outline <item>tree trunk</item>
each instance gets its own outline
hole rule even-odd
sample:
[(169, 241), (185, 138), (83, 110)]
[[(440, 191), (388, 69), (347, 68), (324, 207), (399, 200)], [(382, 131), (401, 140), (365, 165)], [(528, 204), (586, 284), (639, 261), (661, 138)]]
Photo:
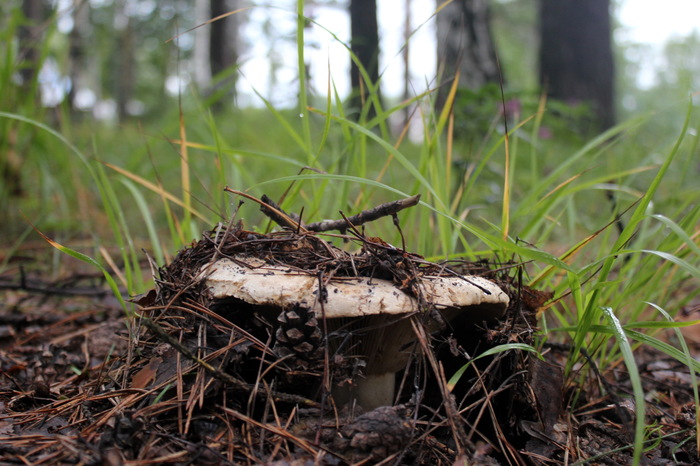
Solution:
[(541, 42), (540, 51), (540, 82), (549, 97), (571, 103), (586, 102), (590, 104), (596, 120), (594, 126), (599, 130), (611, 127), (615, 124), (614, 101), (614, 70), (611, 40), (610, 0), (588, 0), (584, 2), (573, 0), (541, 0), (539, 13)]
[(41, 55), (39, 48), (42, 43), (42, 34), (44, 30), (42, 23), (47, 16), (48, 12), (43, 0), (24, 0), (22, 3), (22, 12), (28, 23), (19, 28), (19, 57), (23, 64), (18, 71), (21, 78), (22, 85), (27, 91), (37, 83), (35, 81), (42, 63), (40, 63)]
[[(412, 30), (412, 19), (411, 14), (412, 0), (404, 0), (404, 29), (403, 33), (404, 45), (402, 52), (402, 59), (404, 67), (403, 82), (404, 86), (403, 93), (403, 101), (409, 101), (411, 94), (411, 84), (410, 61), (410, 38)], [(411, 111), (411, 106), (406, 106), (403, 111), (404, 121), (405, 126), (409, 123)]]
[[(192, 64), (195, 82), (200, 90), (205, 90), (211, 85), (212, 77), (211, 72), (212, 68), (210, 62), (210, 27), (198, 27), (194, 32), (194, 48), (192, 56)], [(210, 0), (195, 0), (194, 5), (194, 17), (195, 25), (198, 26), (207, 22), (212, 18), (210, 4)]]
[[(211, 69), (211, 75), (215, 82), (215, 91), (223, 93), (214, 103), (215, 109), (221, 110), (224, 102), (221, 98), (225, 95), (235, 95), (236, 73), (223, 74), (237, 64), (238, 32), (240, 14), (234, 14), (210, 23), (209, 57)], [(210, 5), (212, 19), (237, 9), (237, 1), (225, 0), (211, 0)]]
[(68, 74), (70, 78), (71, 84), (70, 90), (68, 96), (68, 102), (71, 109), (75, 111), (76, 97), (80, 90), (89, 88), (89, 67), (87, 63), (86, 50), (89, 46), (90, 10), (90, 6), (88, 2), (79, 2), (72, 12), (73, 18), (73, 28), (69, 35), (69, 49)]
[[(17, 89), (9, 85), (1, 101), (12, 108), (19, 108), (28, 104), (32, 105), (37, 109), (32, 116), (40, 119), (41, 111), (41, 97), (38, 81), (39, 72), (42, 66), (41, 48), (43, 41), (44, 21), (51, 12), (42, 0), (24, 0), (20, 5), (25, 22), (18, 28), (17, 35), (19, 65), (17, 68), (20, 81)], [(22, 183), (22, 168), (24, 160), (24, 149), (17, 124), (8, 120), (2, 127), (4, 140), (0, 141), (0, 199), (6, 199), (6, 195), (20, 196), (25, 193)], [(0, 207), (6, 207), (4, 201)], [(31, 132), (36, 130), (27, 128)]]
[[(496, 51), (490, 28), (490, 12), (488, 0), (455, 0), (443, 7), (437, 15), (437, 38), (438, 76), (440, 80), (440, 88), (438, 93), (437, 108), (441, 109), (444, 105), (455, 75), (459, 70), (459, 87), (475, 91), (487, 84), (500, 82)], [(438, 5), (442, 4), (444, 0), (438, 0)]]
[[(210, 25), (210, 53), (211, 73), (213, 77), (224, 71), (235, 64), (237, 59), (236, 54), (235, 42), (232, 40), (235, 27), (235, 19), (237, 15), (231, 15), (213, 22)], [(223, 0), (211, 0), (210, 4), (211, 12), (211, 17), (215, 18), (228, 12), (233, 11), (229, 1)]]
[(115, 98), (118, 120), (123, 121), (129, 116), (128, 105), (132, 98), (136, 76), (136, 72), (134, 59), (135, 51), (135, 39), (134, 20), (123, 11), (122, 13), (126, 19), (126, 23), (121, 31), (118, 31), (119, 41), (118, 55), (119, 65), (112, 71), (117, 74), (117, 79), (115, 85)]
[[(379, 79), (379, 44), (376, 0), (351, 0), (349, 6), (351, 25), (351, 50), (367, 73), (369, 77), (370, 83), (365, 82), (355, 61), (351, 61), (351, 82), (352, 88), (351, 107), (359, 114), (369, 97), (368, 86), (376, 85)], [(368, 118), (372, 118), (376, 111), (372, 106)]]

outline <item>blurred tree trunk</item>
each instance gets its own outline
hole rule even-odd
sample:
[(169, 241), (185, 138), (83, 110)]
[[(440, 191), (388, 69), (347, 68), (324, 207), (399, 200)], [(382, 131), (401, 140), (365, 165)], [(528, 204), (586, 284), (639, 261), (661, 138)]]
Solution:
[[(404, 29), (403, 34), (404, 46), (402, 52), (402, 59), (404, 67), (404, 72), (403, 79), (404, 83), (403, 96), (403, 100), (406, 101), (410, 99), (411, 91), (410, 55), (410, 37), (412, 30), (412, 16), (411, 14), (412, 0), (404, 0)], [(404, 124), (408, 124), (410, 117), (411, 109), (408, 105), (403, 111), (404, 119)]]
[[(43, 64), (43, 60), (41, 47), (44, 42), (43, 36), (45, 26), (44, 22), (51, 12), (50, 8), (41, 0), (24, 0), (21, 4), (21, 9), (25, 22), (17, 29), (18, 54), (17, 58), (19, 63), (17, 68), (20, 81), (18, 88), (8, 88), (2, 98), (2, 103), (10, 109), (34, 112), (31, 116), (37, 118), (42, 113), (41, 96), (38, 81), (39, 72)], [(14, 123), (8, 123), (2, 127), (4, 138), (0, 138), (0, 198), (5, 199), (6, 194), (20, 196), (24, 194), (24, 187), (22, 183), (22, 169), (24, 158), (24, 148), (21, 143), (22, 138), (17, 127)]]
[[(499, 72), (496, 51), (490, 28), (490, 9), (488, 0), (455, 0), (443, 7), (437, 15), (437, 42), (438, 74), (440, 85), (437, 101), (437, 108), (441, 109), (444, 105), (455, 75), (459, 70), (459, 87), (475, 91), (490, 83), (499, 83)], [(438, 0), (439, 7), (445, 0)]]
[[(198, 27), (194, 32), (194, 49), (192, 59), (192, 63), (194, 79), (200, 90), (205, 90), (211, 85), (212, 77), (211, 73), (212, 69), (210, 61), (210, 37), (211, 27)], [(210, 4), (212, 0), (195, 0), (194, 5), (194, 20), (196, 27), (208, 21), (212, 18)]]
[(593, 124), (597, 130), (609, 128), (615, 124), (614, 101), (614, 70), (611, 37), (610, 0), (588, 0), (584, 2), (573, 0), (540, 0), (540, 82), (550, 97), (571, 103), (586, 102), (590, 104), (597, 121)]
[[(234, 14), (210, 23), (209, 59), (211, 75), (215, 82), (216, 92), (220, 94), (214, 103), (215, 108), (220, 110), (225, 102), (222, 98), (226, 95), (235, 95), (235, 85), (237, 74), (231, 69), (238, 62), (238, 34), (240, 14)], [(212, 19), (235, 10), (239, 8), (238, 1), (228, 0), (210, 0), (210, 10)]]
[[(212, 77), (217, 75), (236, 63), (236, 56), (235, 43), (231, 40), (232, 36), (232, 30), (235, 29), (234, 18), (238, 15), (231, 15), (213, 22), (210, 25), (210, 61)], [(210, 0), (211, 18), (215, 18), (234, 10), (230, 7), (232, 2), (224, 0)]]
[(42, 43), (43, 21), (47, 18), (49, 11), (43, 0), (24, 0), (21, 4), (22, 11), (27, 23), (19, 28), (19, 57), (22, 64), (19, 70), (22, 86), (28, 91), (36, 85), (36, 81), (41, 65), (41, 52), (39, 48)]
[[(379, 79), (379, 43), (376, 0), (350, 0), (351, 40), (351, 50), (367, 73), (371, 83), (365, 82), (356, 63), (351, 61), (351, 82), (352, 88), (351, 107), (359, 114), (365, 103), (369, 98), (368, 85), (376, 85)], [(368, 118), (372, 118), (376, 113), (376, 109), (372, 106), (368, 114)]]
[(89, 39), (90, 15), (90, 6), (88, 1), (77, 2), (72, 14), (73, 18), (73, 28), (69, 35), (69, 48), (68, 73), (71, 82), (71, 86), (68, 97), (68, 102), (72, 110), (75, 110), (76, 100), (76, 96), (79, 90), (89, 88), (88, 64), (86, 58), (86, 51)]
[(134, 20), (126, 12), (126, 6), (122, 4), (122, 10), (116, 14), (123, 15), (125, 22), (120, 30), (117, 30), (118, 44), (118, 66), (109, 71), (116, 74), (115, 91), (115, 97), (118, 121), (123, 121), (129, 116), (128, 105), (132, 97), (135, 81), (134, 43), (135, 39)]

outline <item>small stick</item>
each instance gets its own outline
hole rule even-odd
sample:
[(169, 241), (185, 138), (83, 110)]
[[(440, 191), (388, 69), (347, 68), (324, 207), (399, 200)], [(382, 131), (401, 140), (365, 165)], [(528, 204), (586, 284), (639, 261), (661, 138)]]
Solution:
[[(273, 207), (277, 205), (266, 196), (263, 196), (268, 202), (258, 199), (246, 193), (232, 189), (227, 186), (224, 191), (238, 195), (253, 201), (261, 205), (261, 211), (271, 218), (277, 223), (284, 227), (287, 227), (295, 230), (298, 228), (302, 233), (306, 233), (307, 230), (278, 207)], [(272, 218), (273, 214), (276, 218)]]
[(296, 221), (291, 215), (286, 212), (270, 198), (264, 193), (261, 198), (262, 203), (260, 206), (260, 211), (276, 223), (283, 227), (297, 231), (303, 228), (300, 223)]
[(305, 226), (308, 231), (323, 232), (333, 230), (338, 230), (342, 231), (347, 229), (349, 224), (359, 226), (385, 216), (391, 216), (406, 208), (414, 206), (420, 201), (420, 194), (410, 197), (382, 204), (371, 209), (363, 211), (356, 215), (339, 220), (328, 220), (312, 223)]
[(405, 238), (401, 229), (398, 216), (395, 212), (391, 214), (393, 221), (393, 222), (397, 229), (400, 235), (402, 243), (402, 249), (405, 253), (406, 247)]

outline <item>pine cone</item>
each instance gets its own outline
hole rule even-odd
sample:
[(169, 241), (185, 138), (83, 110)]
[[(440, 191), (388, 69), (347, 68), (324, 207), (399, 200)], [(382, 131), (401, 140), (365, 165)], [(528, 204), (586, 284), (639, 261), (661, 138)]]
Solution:
[(296, 304), (293, 308), (281, 312), (277, 319), (280, 325), (276, 332), (276, 341), (274, 349), (281, 356), (292, 354), (305, 359), (309, 359), (319, 347), (322, 341), (322, 333), (318, 325), (318, 322), (313, 311)]
[(411, 439), (413, 431), (413, 426), (410, 420), (406, 415), (406, 408), (402, 405), (392, 407), (384, 406), (359, 416), (352, 422), (343, 426), (333, 439), (332, 446), (335, 451), (352, 460), (353, 463), (360, 462), (364, 463), (384, 459), (389, 455), (400, 451), (408, 444)]

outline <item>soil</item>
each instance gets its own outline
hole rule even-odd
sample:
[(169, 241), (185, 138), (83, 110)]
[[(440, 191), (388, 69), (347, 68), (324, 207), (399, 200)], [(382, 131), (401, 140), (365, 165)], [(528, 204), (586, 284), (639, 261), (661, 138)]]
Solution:
[[(321, 236), (287, 231), (266, 236), (237, 227), (219, 227), (182, 252), (169, 265), (158, 270), (155, 290), (137, 299), (138, 311), (127, 317), (98, 276), (73, 273), (49, 282), (36, 265), (11, 266), (0, 278), (0, 458), (3, 464), (265, 464), (277, 465), (336, 464), (444, 464), (517, 465), (544, 464), (631, 464), (635, 412), (631, 387), (622, 363), (598, 369), (590, 359), (565, 377), (563, 367), (572, 349), (565, 344), (544, 343), (542, 360), (529, 351), (514, 349), (476, 360), (470, 357), (505, 343), (537, 344), (536, 312), (552, 295), (521, 286), (517, 265), (456, 262), (435, 265), (376, 239), (357, 235), (352, 238), (361, 251), (351, 256), (329, 245)], [(322, 276), (363, 276), (387, 279), (423, 303), (417, 278), (429, 273), (479, 274), (496, 282), (511, 298), (506, 315), (495, 321), (467, 325), (457, 322), (429, 329), (421, 315), (437, 312), (429, 306), (411, 317), (418, 342), (404, 370), (397, 373), (395, 403), (366, 411), (351, 403), (335, 403), (333, 387), (352, 386), (363, 376), (363, 358), (353, 353), (352, 339), (363, 329), (329, 332), (311, 313), (301, 310), (269, 313), (237, 300), (213, 300), (201, 282), (201, 266), (216, 257), (233, 257), (241, 253)], [(700, 464), (696, 447), (696, 414), (689, 374), (682, 364), (645, 346), (635, 353), (647, 395), (645, 464)], [(469, 367), (454, 385), (448, 378), (469, 362)]]

